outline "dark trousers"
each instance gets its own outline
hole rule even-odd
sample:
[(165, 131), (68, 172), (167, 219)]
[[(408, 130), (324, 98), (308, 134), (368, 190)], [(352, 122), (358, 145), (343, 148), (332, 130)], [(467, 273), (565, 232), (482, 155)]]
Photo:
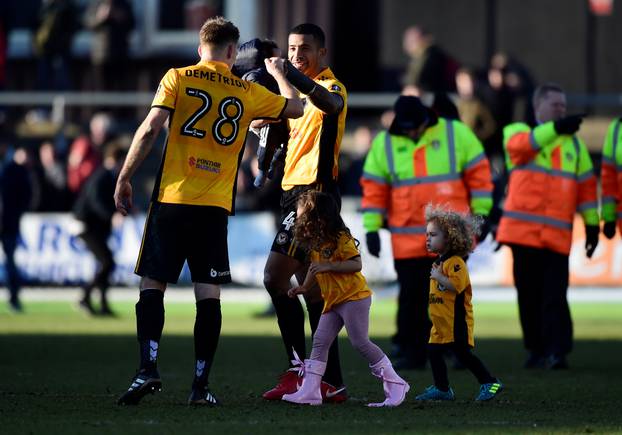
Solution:
[(527, 350), (535, 354), (544, 356), (549, 355), (564, 356), (572, 350), (573, 327), (567, 297), (567, 293), (569, 278), (569, 256), (548, 250), (515, 245), (511, 246), (513, 256), (513, 272), (514, 280), (517, 291), (521, 326), (523, 331), (524, 345)]
[(444, 357), (448, 350), (452, 351), (458, 361), (474, 375), (480, 384), (491, 383), (497, 380), (492, 376), (479, 358), (471, 353), (469, 346), (465, 343), (449, 343), (447, 344), (429, 344), (428, 346), (430, 363), (432, 370), (435, 386), (442, 391), (448, 391), (449, 387), (449, 382), (447, 372), (447, 368)]
[(432, 325), (428, 313), (428, 304), (431, 266), (434, 260), (430, 258), (415, 258), (413, 259), (395, 259), (394, 264), (400, 287), (399, 291), (397, 317), (397, 332), (393, 338), (393, 342), (403, 348), (417, 362), (425, 362), (430, 331)]
[(19, 236), (17, 233), (6, 233), (1, 236), (2, 245), (5, 256), (5, 277), (6, 285), (9, 291), (11, 301), (17, 301), (21, 283), (21, 279), (19, 271), (15, 262), (15, 251), (17, 247)]
[(106, 292), (109, 286), (109, 277), (115, 266), (112, 252), (108, 246), (107, 242), (111, 231), (95, 229), (90, 229), (80, 235), (87, 247), (93, 254), (96, 258), (97, 264), (96, 272), (92, 281), (86, 284), (84, 288), (85, 292), (85, 298), (89, 298), (93, 288), (99, 288), (102, 296), (102, 302), (106, 302)]

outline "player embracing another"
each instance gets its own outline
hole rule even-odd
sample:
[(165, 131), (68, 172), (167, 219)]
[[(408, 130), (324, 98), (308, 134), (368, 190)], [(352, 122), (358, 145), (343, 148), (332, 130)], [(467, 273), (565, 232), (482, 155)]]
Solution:
[(139, 301), (136, 305), (137, 332), (140, 354), (140, 366), (127, 391), (119, 398), (118, 403), (126, 405), (137, 404), (146, 394), (160, 390), (162, 384), (157, 366), (157, 361), (164, 322), (164, 293), (168, 283), (175, 283), (187, 259), (196, 298), (196, 318), (194, 328), (195, 372), (188, 404), (215, 406), (220, 402), (208, 388), (208, 378), (213, 362), (221, 330), (220, 286), (231, 281), (228, 255), (227, 236), (228, 217), (234, 210), (236, 177), (245, 139), (250, 122), (257, 118), (275, 119), (302, 116), (302, 102), (285, 77), (285, 62), (281, 59), (266, 59), (267, 70), (276, 78), (282, 96), (275, 95), (259, 85), (239, 79), (230, 71), (236, 57), (239, 32), (234, 24), (220, 17), (207, 19), (200, 30), (199, 63), (182, 68), (170, 69), (161, 81), (149, 113), (137, 131), (118, 179), (114, 196), (117, 209), (127, 215), (132, 205), (132, 176), (150, 150), (163, 125), (168, 120), (169, 130), (147, 217), (135, 272), (141, 276)]

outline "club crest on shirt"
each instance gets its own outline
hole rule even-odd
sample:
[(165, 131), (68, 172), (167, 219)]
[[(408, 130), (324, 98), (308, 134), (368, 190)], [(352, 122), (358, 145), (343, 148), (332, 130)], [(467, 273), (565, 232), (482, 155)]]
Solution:
[(323, 258), (331, 258), (331, 257), (333, 254), (334, 250), (329, 248), (324, 248), (323, 250), (322, 248), (321, 254)]
[(461, 266), (459, 264), (455, 264), (453, 268), (455, 273), (456, 272), (457, 272), (461, 270)]
[(431, 143), (431, 145), (434, 150), (438, 150), (440, 147), (440, 141), (438, 140), (433, 140)]
[(574, 159), (574, 155), (570, 152), (568, 150), (565, 154), (566, 159), (568, 162), (572, 162)]
[(337, 85), (335, 84), (330, 87), (330, 91), (334, 91), (339, 92), (341, 91), (341, 88)]
[(281, 245), (285, 244), (288, 240), (288, 234), (285, 232), (281, 232), (277, 234), (276, 240), (277, 244)]

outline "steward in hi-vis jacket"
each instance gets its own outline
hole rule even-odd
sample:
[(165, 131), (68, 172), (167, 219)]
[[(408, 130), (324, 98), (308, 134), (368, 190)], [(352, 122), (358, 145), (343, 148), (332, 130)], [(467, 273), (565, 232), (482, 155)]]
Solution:
[(602, 219), (604, 223), (603, 233), (607, 238), (611, 239), (615, 236), (616, 230), (616, 222), (622, 233), (622, 118), (617, 118), (609, 126), (603, 147), (601, 173), (602, 201)]
[(535, 90), (533, 101), (538, 126), (533, 128), (523, 123), (510, 124), (504, 128), (504, 144), (509, 175), (508, 192), (497, 234), (497, 242), (511, 246), (513, 256), (513, 274), (518, 297), (521, 324), (528, 357), (524, 365), (528, 368), (544, 366), (555, 369), (567, 368), (566, 356), (572, 349), (572, 322), (566, 297), (569, 275), (569, 255), (571, 246), (573, 221), (576, 213), (582, 215), (586, 230), (586, 255), (590, 259), (598, 242), (599, 224), (596, 182), (590, 157), (586, 146), (575, 134), (579, 129), (583, 115), (566, 116), (566, 96), (558, 85), (546, 84)]
[[(363, 189), (362, 210), (368, 250), (373, 255), (378, 256), (380, 251), (379, 229), (386, 223), (391, 234), (394, 263), (400, 287), (396, 334), (393, 339), (397, 352), (402, 354), (402, 359), (396, 360), (396, 366), (402, 368), (422, 368), (426, 362), (426, 349), (431, 325), (428, 316), (429, 276), (433, 259), (426, 249), (425, 240), (426, 225), (424, 211), (427, 204), (441, 204), (460, 212), (468, 212), (487, 217), (492, 207), (492, 185), (490, 169), (482, 144), (467, 126), (458, 121), (438, 117), (416, 97), (402, 95), (395, 103), (395, 119), (388, 132), (381, 132), (374, 140), (365, 162), (361, 184)], [(480, 232), (480, 240), (485, 237), (487, 229)]]

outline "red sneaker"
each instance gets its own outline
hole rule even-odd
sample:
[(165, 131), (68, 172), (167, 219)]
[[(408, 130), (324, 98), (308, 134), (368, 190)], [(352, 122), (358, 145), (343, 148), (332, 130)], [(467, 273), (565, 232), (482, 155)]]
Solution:
[(345, 386), (338, 388), (324, 381), (321, 384), (321, 392), (323, 403), (341, 403), (345, 402), (348, 398)]
[(298, 371), (297, 369), (293, 371), (289, 370), (282, 374), (279, 379), (279, 383), (272, 389), (263, 393), (262, 397), (267, 400), (281, 400), (284, 394), (291, 394), (297, 391), (300, 386), (302, 382), (301, 378), (298, 375)]

